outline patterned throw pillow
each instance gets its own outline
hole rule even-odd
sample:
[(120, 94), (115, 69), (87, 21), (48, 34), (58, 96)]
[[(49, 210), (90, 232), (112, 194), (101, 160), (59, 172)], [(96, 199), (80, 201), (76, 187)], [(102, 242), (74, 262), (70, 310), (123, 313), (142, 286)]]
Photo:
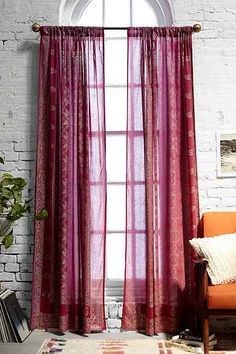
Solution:
[(195, 250), (201, 258), (205, 258), (208, 262), (207, 267), (207, 271), (213, 285), (219, 284), (223, 284), (232, 283), (236, 282), (236, 233), (228, 234), (211, 237), (199, 238), (190, 239), (190, 243)]

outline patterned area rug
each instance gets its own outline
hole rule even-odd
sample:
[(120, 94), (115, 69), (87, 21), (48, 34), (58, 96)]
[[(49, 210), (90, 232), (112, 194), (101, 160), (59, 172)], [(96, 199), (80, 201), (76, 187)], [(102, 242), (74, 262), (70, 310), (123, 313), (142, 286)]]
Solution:
[[(179, 354), (189, 352), (202, 353), (201, 350), (195, 348), (189, 347), (184, 347), (174, 346), (167, 341), (152, 339), (153, 338), (145, 339), (109, 340), (79, 339), (70, 339), (66, 340), (54, 338), (44, 341), (42, 345), (37, 354), (59, 353), (66, 354)], [(215, 351), (211, 353), (218, 354), (223, 354), (226, 352), (220, 351)]]

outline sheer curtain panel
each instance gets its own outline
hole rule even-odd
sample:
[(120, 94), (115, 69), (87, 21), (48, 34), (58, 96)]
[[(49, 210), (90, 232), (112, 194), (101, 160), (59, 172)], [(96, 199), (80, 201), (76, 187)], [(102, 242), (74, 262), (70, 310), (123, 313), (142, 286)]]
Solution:
[(39, 103), (36, 190), (36, 211), (45, 206), (50, 216), (46, 220), (36, 225), (35, 232), (32, 311), (31, 328), (55, 328), (61, 331), (72, 330), (81, 330), (86, 333), (93, 331), (100, 331), (105, 328), (104, 311), (104, 276), (106, 189), (104, 93), (104, 30), (99, 28), (65, 27), (40, 27), (41, 35), (39, 73)]
[(126, 264), (122, 328), (130, 330), (144, 330), (150, 335), (161, 332), (176, 332), (193, 317), (194, 281), (194, 271), (192, 263), (192, 253), (188, 240), (197, 235), (198, 211), (198, 199), (195, 140), (193, 94), (192, 59), (192, 27), (180, 28), (169, 27), (165, 28), (129, 28), (128, 33), (128, 112), (127, 135), (127, 208), (126, 253)]

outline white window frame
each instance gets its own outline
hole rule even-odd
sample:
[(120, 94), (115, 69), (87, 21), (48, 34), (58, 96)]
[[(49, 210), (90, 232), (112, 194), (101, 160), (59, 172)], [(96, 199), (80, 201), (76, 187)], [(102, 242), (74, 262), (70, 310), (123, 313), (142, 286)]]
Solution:
[[(59, 12), (59, 25), (78, 25), (81, 17), (86, 8), (91, 2), (97, 0), (62, 0), (60, 5)], [(158, 26), (173, 26), (173, 13), (174, 13), (173, 9), (172, 2), (168, 0), (146, 0), (149, 5), (151, 6), (157, 17)], [(105, 8), (105, 0), (101, 0), (103, 1), (103, 20), (101, 25), (104, 26), (105, 24), (104, 18)], [(135, 0), (130, 0), (131, 14), (133, 8), (135, 5)], [(133, 20), (131, 16), (131, 25), (133, 25)]]

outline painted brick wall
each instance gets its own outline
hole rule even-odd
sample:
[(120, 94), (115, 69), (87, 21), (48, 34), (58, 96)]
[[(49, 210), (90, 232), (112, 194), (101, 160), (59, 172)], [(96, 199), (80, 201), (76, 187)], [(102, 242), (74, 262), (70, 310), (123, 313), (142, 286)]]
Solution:
[[(194, 34), (194, 50), (195, 102), (198, 168), (201, 211), (229, 208), (236, 209), (236, 178), (216, 179), (216, 143), (215, 134), (218, 129), (234, 129), (236, 125), (236, 0), (230, 0), (173, 0), (172, 4), (174, 20), (176, 25), (191, 25), (197, 22), (201, 23), (203, 28), (201, 33)], [(4, 170), (9, 171), (27, 179), (29, 183), (28, 196), (34, 195), (34, 181), (37, 91), (38, 35), (31, 31), (31, 24), (36, 21), (42, 24), (58, 24), (58, 17), (60, 0), (10, 0), (0, 0), (0, 152), (5, 158)], [(25, 218), (18, 223), (15, 229), (15, 244), (7, 251), (1, 245), (0, 266), (0, 281), (9, 288), (17, 291), (17, 295), (23, 308), (29, 316), (30, 309), (33, 241), (31, 219)], [(107, 316), (110, 328), (119, 328), (121, 304), (112, 300), (107, 308)]]

